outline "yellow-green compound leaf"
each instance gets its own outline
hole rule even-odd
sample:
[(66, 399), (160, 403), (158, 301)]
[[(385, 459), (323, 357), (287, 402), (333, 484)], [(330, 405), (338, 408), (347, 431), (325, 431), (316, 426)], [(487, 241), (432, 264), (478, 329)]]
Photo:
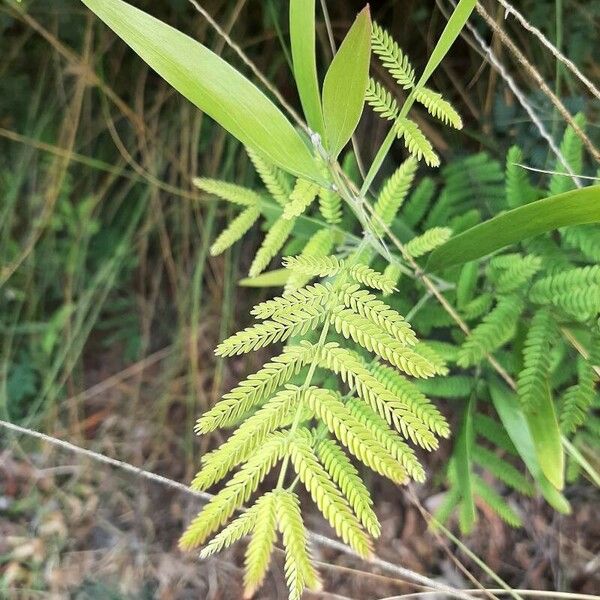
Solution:
[(283, 216), (286, 219), (292, 219), (301, 215), (314, 200), (316, 197), (319, 190), (319, 186), (309, 181), (301, 179), (298, 179), (290, 196), (289, 201), (285, 206)]
[(321, 588), (319, 577), (312, 563), (308, 545), (308, 538), (301, 514), (299, 500), (296, 494), (287, 490), (278, 490), (274, 493), (276, 497), (276, 511), (278, 527), (282, 534), (285, 551), (285, 572), (289, 593), (290, 600), (300, 600), (303, 591), (305, 586), (315, 591)]
[(293, 126), (284, 115), (257, 87), (221, 58), (204, 46), (181, 32), (121, 0), (82, 0), (84, 4), (96, 14), (163, 78), (180, 93), (216, 121), (245, 145), (262, 153), (272, 162), (290, 173), (320, 182), (323, 180), (319, 167), (311, 152)]
[(295, 222), (295, 218), (290, 218), (282, 217), (273, 224), (266, 235), (261, 246), (257, 252), (249, 271), (249, 276), (254, 277), (258, 275), (266, 269), (272, 259), (281, 249), (285, 243), (293, 229)]
[(417, 124), (409, 118), (403, 117), (397, 120), (394, 126), (397, 136), (404, 139), (405, 146), (412, 155), (419, 160), (424, 159), (427, 165), (434, 167), (440, 166), (440, 159), (433, 149), (431, 143), (423, 133)]
[(461, 117), (450, 103), (443, 98), (442, 95), (424, 87), (419, 89), (415, 93), (415, 99), (423, 105), (431, 115), (445, 123), (457, 129), (462, 129), (463, 125)]
[(261, 200), (261, 196), (257, 192), (239, 185), (224, 181), (207, 178), (195, 178), (193, 182), (195, 186), (205, 192), (216, 196), (231, 203), (243, 206), (258, 206)]
[(272, 550), (277, 538), (276, 529), (276, 513), (275, 496), (274, 492), (269, 492), (259, 499), (255, 505), (256, 512), (255, 517), (255, 525), (252, 538), (247, 547), (245, 558), (245, 574), (244, 579), (245, 597), (250, 598), (263, 582), (269, 566)]
[(600, 222), (600, 185), (595, 185), (539, 200), (501, 214), (454, 237), (431, 253), (426, 268), (432, 272), (482, 257), (494, 251), (540, 234), (566, 226)]
[(289, 12), (291, 47), (294, 75), (303, 110), (308, 124), (311, 129), (323, 136), (324, 132), (324, 126), (316, 63), (315, 36), (316, 29), (315, 20), (315, 0), (290, 0)]
[(323, 89), (323, 110), (325, 129), (325, 147), (333, 158), (337, 157), (354, 132), (362, 114), (369, 77), (369, 68), (371, 48), (371, 17), (368, 5), (359, 14), (333, 59), (325, 78)]
[(236, 242), (241, 239), (260, 217), (260, 205), (250, 206), (236, 217), (220, 235), (210, 248), (210, 254), (213, 256), (219, 255)]

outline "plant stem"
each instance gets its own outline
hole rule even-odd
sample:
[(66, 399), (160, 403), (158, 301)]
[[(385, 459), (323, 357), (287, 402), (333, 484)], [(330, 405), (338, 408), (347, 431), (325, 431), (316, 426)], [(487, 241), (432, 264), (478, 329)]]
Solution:
[[(393, 142), (397, 136), (394, 125), (393, 124), (386, 137), (382, 143), (371, 165), (362, 185), (359, 196), (364, 197), (370, 188), (373, 181), (379, 172), (384, 161), (391, 147)], [(407, 97), (395, 122), (406, 117), (415, 100), (416, 92), (418, 88), (414, 88)]]
[[(307, 375), (301, 389), (306, 390), (310, 385), (315, 371), (317, 367), (318, 358), (323, 347), (330, 327), (330, 316), (328, 315), (325, 320), (320, 336), (315, 349), (315, 353), (310, 365)], [(296, 411), (294, 419), (288, 433), (288, 439), (292, 438), (300, 423), (303, 410), (303, 404), (299, 401)], [(277, 484), (277, 489), (282, 489), (284, 484), (286, 474), (289, 463), (289, 453), (285, 453)]]

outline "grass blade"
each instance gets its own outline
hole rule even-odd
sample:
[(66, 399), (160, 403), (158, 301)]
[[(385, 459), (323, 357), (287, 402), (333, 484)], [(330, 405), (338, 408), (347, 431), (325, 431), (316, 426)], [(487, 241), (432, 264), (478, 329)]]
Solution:
[(326, 148), (333, 158), (337, 157), (342, 149), (350, 139), (360, 119), (363, 110), (368, 82), (371, 47), (371, 17), (368, 5), (360, 12), (333, 59), (325, 78), (323, 89), (323, 112), (325, 128), (325, 142)]
[(569, 514), (572, 510), (566, 499), (546, 477), (539, 463), (535, 446), (527, 420), (522, 410), (516, 395), (508, 390), (505, 385), (496, 380), (491, 382), (490, 390), (493, 403), (502, 423), (521, 458), (536, 481), (542, 494), (547, 502), (558, 511), (564, 514)]
[(459, 35), (475, 7), (477, 0), (460, 0), (447, 23), (431, 55), (417, 84), (417, 88), (425, 84), (446, 55), (454, 42)]
[(473, 260), (479, 258), (499, 249), (551, 230), (566, 226), (600, 222), (600, 184), (549, 197), (506, 212), (480, 224), (452, 238), (447, 242), (433, 251), (426, 266), (427, 270), (434, 271)]
[(311, 152), (296, 130), (279, 109), (251, 82), (209, 49), (181, 32), (121, 0), (81, 0), (162, 77), (180, 93), (216, 121), (245, 145), (263, 154), (272, 162), (288, 172), (322, 183), (323, 179), (317, 164)]
[(294, 75), (305, 117), (310, 128), (322, 136), (324, 135), (324, 125), (316, 63), (315, 38), (315, 0), (291, 0), (289, 12), (291, 45)]

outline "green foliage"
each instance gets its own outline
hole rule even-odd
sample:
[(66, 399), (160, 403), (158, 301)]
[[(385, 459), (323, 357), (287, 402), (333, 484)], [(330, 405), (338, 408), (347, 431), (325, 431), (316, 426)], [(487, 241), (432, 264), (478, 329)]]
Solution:
[(472, 331), (463, 344), (459, 353), (457, 361), (460, 366), (466, 367), (474, 365), (482, 361), (487, 355), (505, 344), (514, 333), (517, 323), (524, 306), (523, 302), (517, 295), (511, 295), (500, 299), (492, 311), (485, 315), (481, 323)]
[(553, 342), (557, 336), (557, 332), (553, 315), (549, 309), (542, 309), (536, 313), (532, 320), (525, 340), (523, 352), (523, 368), (519, 374), (518, 383), (518, 392), (521, 403), (526, 411), (540, 406), (546, 394), (546, 384), (551, 370), (551, 356), (550, 352)]
[[(436, 167), (441, 163), (431, 143), (409, 113), (415, 101), (440, 122), (460, 130), (463, 121), (447, 99), (425, 85), (474, 9), (474, 0), (460, 0), (419, 78), (394, 38), (371, 20), (368, 6), (360, 14), (329, 65), (320, 96), (314, 44), (314, 3), (292, 3), (290, 18), (294, 72), (311, 131), (304, 138), (251, 83), (204, 48), (117, 0), (104, 5), (87, 0), (155, 69), (244, 142), (266, 192), (204, 177), (195, 182), (200, 189), (243, 208), (210, 249), (213, 256), (232, 246), (264, 215), (268, 230), (252, 260), (249, 275), (255, 280), (285, 248), (284, 271), (270, 272), (262, 281), (285, 283), (284, 294), (257, 304), (251, 312), (259, 321), (219, 343), (217, 356), (235, 356), (285, 342), (279, 354), (236, 386), (198, 420), (197, 431), (204, 434), (222, 427), (236, 428), (224, 443), (204, 456), (192, 488), (202, 491), (230, 477), (180, 538), (183, 549), (205, 545), (201, 556), (208, 556), (249, 535), (245, 581), (247, 596), (263, 582), (278, 532), (282, 535), (290, 598), (299, 599), (304, 588), (319, 589), (319, 579), (310, 557), (296, 486), (302, 483), (325, 519), (361, 556), (369, 556), (380, 528), (369, 493), (353, 460), (398, 484), (424, 480), (426, 473), (412, 445), (431, 451), (451, 432), (447, 421), (433, 401), (438, 397), (460, 406), (461, 422), (446, 471), (449, 490), (438, 516), (448, 519), (457, 508), (461, 530), (471, 531), (481, 502), (512, 526), (521, 524), (520, 514), (502, 496), (508, 489), (530, 497), (538, 489), (557, 510), (569, 510), (563, 495), (563, 458), (555, 404), (565, 434), (581, 429), (596, 400), (600, 276), (595, 265), (600, 247), (597, 228), (584, 226), (598, 221), (597, 188), (570, 191), (575, 183), (563, 174), (552, 175), (548, 190), (565, 195), (536, 201), (542, 194), (518, 165), (523, 155), (517, 147), (510, 150), (505, 171), (485, 153), (458, 159), (433, 179), (424, 179), (410, 196), (419, 160)], [(388, 123), (389, 131), (357, 193), (358, 169), (344, 171), (335, 161), (355, 132), (365, 101)], [(401, 138), (410, 155), (371, 199), (368, 194), (394, 138)], [(367, 73), (371, 50), (397, 84), (407, 91), (404, 103)], [(560, 146), (572, 170), (583, 169), (580, 139), (568, 129)], [(199, 77), (189, 68), (193, 57), (212, 67), (222, 79), (192, 85)], [(426, 280), (414, 260), (431, 252), (428, 266), (440, 274)], [(182, 60), (156, 46), (168, 42), (190, 54)], [(582, 353), (577, 369), (560, 367), (565, 357), (573, 358), (574, 348)], [(492, 369), (517, 388), (517, 396), (499, 386)], [(266, 477), (277, 466), (280, 472), (273, 487), (267, 490)], [(549, 237), (547, 231), (567, 225), (578, 226)], [(432, 343), (420, 341), (423, 335), (432, 335)], [(230, 92), (239, 83), (240, 98)]]
[(389, 33), (376, 23), (374, 22), (372, 36), (372, 52), (378, 56), (382, 63), (399, 85), (405, 89), (413, 88), (415, 84), (415, 72), (409, 61), (408, 57), (404, 54), (399, 46)]
[(394, 126), (397, 137), (402, 138), (407, 149), (417, 160), (424, 159), (426, 163), (430, 166), (436, 167), (440, 165), (440, 159), (433, 149), (431, 142), (426, 137), (422, 132), (417, 123), (406, 117), (399, 117), (396, 121)]

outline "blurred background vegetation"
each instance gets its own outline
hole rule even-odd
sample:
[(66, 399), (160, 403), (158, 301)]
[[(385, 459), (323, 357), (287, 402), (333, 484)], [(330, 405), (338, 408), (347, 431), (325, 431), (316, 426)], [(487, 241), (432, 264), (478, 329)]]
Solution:
[[(193, 433), (195, 418), (262, 357), (221, 362), (211, 352), (220, 339), (247, 322), (247, 309), (262, 292), (238, 293), (237, 282), (247, 271), (250, 248), (237, 246), (216, 260), (208, 256), (208, 248), (228, 216), (228, 209), (196, 192), (190, 180), (198, 174), (251, 184), (254, 176), (238, 143), (172, 91), (76, 0), (0, 2), (0, 418), (36, 429), (186, 482), (198, 467), (198, 457), (220, 438), (198, 440)], [(185, 520), (197, 507), (186, 498), (0, 431), (0, 595), (19, 588), (25, 598), (45, 591), (74, 598), (239, 598), (235, 550), (205, 566), (176, 552), (175, 543)], [(467, 36), (458, 42), (433, 81), (461, 109), (466, 130), (446, 137), (426, 128), (445, 164), (464, 155), (482, 151), (502, 164), (507, 148), (517, 141), (533, 167), (548, 168), (548, 149), (516, 101)], [(291, 102), (297, 105), (289, 64), (286, 3), (282, 0), (203, 0), (202, 5)], [(520, 587), (554, 585), (560, 576), (548, 547), (555, 544), (559, 523), (543, 516), (525, 532), (508, 532), (495, 521), (486, 524), (468, 542), (498, 573)], [(516, 6), (596, 82), (599, 78), (598, 45), (600, 4), (597, 0), (524, 0)], [(417, 570), (451, 578), (450, 560), (441, 546), (429, 541), (415, 510), (384, 490), (381, 494), (384, 532), (379, 554)], [(417, 68), (423, 65), (445, 21), (449, 3), (372, 1), (373, 16), (392, 31)], [(552, 57), (505, 14), (498, 2), (482, 3), (557, 91), (571, 112), (586, 112), (589, 135), (598, 140), (598, 109)], [(245, 71), (234, 52), (187, 0), (134, 3), (192, 35)], [(558, 139), (565, 125), (478, 17), (472, 18)], [(385, 580), (370, 581), (335, 571), (327, 574), (330, 589), (362, 599), (409, 589)], [(578, 537), (595, 515), (591, 503), (563, 526), (569, 552), (585, 567), (592, 559)], [(335, 36), (339, 41), (363, 2), (328, 2)], [(371, 156), (383, 136), (382, 124), (366, 119), (359, 134)], [(324, 64), (331, 54), (323, 21), (316, 36)], [(284, 591), (275, 574), (264, 590), (265, 598), (276, 598)], [(395, 162), (402, 160), (402, 149), (396, 148)], [(334, 559), (349, 568), (353, 561)]]

